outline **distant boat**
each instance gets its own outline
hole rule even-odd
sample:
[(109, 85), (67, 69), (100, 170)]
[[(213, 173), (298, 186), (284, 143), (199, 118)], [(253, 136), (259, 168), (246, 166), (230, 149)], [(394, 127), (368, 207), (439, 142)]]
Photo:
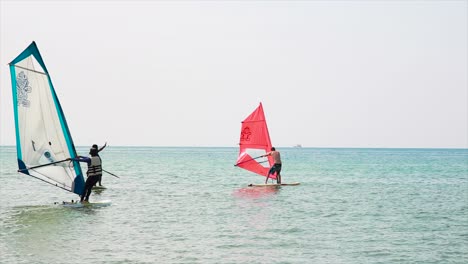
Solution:
[(71, 163), (70, 158), (78, 157), (75, 148), (64, 114), (47, 69), (35, 42), (33, 42), (9, 64), (11, 76), (16, 136), (16, 143), (19, 172), (81, 196), (84, 190), (84, 177), (79, 163), (75, 161)]
[(292, 147), (296, 148), (302, 148), (302, 145), (301, 144), (297, 144)]
[[(239, 153), (236, 166), (255, 173), (262, 176), (267, 177), (269, 170), (273, 164), (273, 159), (271, 156), (261, 157), (271, 151), (272, 146), (263, 109), (261, 102), (260, 105), (242, 122), (239, 147)], [(269, 178), (276, 179), (276, 175), (270, 175)]]

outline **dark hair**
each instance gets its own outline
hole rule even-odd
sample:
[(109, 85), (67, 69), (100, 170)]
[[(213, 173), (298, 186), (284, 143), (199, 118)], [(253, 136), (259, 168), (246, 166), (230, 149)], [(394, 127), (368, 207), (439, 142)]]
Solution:
[(272, 146), (271, 151), (275, 151), (275, 148), (273, 147)]
[(89, 154), (92, 156), (97, 156), (98, 154), (98, 152), (97, 148), (91, 148)]
[(97, 144), (93, 144), (92, 147), (92, 148), (96, 148), (97, 150), (98, 146)]

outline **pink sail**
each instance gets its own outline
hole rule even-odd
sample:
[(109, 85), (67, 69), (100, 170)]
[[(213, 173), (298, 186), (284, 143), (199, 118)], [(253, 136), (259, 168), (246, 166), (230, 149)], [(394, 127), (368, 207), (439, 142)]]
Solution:
[[(270, 168), (273, 164), (273, 160), (271, 156), (261, 157), (270, 151), (272, 146), (263, 109), (261, 102), (260, 104), (242, 123), (239, 146), (240, 146), (239, 156), (238, 157), (236, 166), (258, 174), (267, 177)], [(276, 175), (270, 175), (269, 177), (276, 180)]]

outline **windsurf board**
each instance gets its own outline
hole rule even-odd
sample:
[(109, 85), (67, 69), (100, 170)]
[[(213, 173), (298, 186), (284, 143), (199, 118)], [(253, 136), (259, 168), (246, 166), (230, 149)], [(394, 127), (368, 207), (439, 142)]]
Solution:
[(300, 183), (298, 182), (292, 182), (294, 183), (289, 183), (273, 184), (250, 184), (247, 186), (252, 187), (267, 187), (284, 186), (293, 186), (300, 185)]
[(63, 201), (61, 205), (65, 207), (71, 207), (75, 208), (86, 207), (100, 207), (112, 205), (110, 200), (101, 200), (103, 201), (89, 202), (84, 202), (74, 201), (66, 202), (68, 201)]

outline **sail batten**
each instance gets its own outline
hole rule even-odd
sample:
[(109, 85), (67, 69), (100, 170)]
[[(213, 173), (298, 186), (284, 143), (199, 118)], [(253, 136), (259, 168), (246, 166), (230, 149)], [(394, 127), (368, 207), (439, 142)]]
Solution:
[(34, 41), (19, 55), (10, 63), (10, 70), (12, 85), (13, 103), (15, 120), (17, 152), (19, 172), (33, 177), (68, 191), (81, 195), (84, 189), (84, 179), (78, 162), (60, 162), (77, 156), (70, 132), (58, 98), (43, 60)]
[[(239, 146), (239, 153), (236, 166), (255, 173), (262, 176), (268, 177), (268, 174), (270, 168), (273, 164), (272, 156), (262, 157), (270, 151), (272, 146), (264, 113), (262, 103), (245, 119), (241, 123), (241, 130)], [(275, 179), (276, 175), (270, 175), (269, 177)]]
[(45, 72), (36, 71), (35, 69), (32, 69), (24, 67), (17, 65), (14, 66), (14, 67), (26, 70), (40, 74), (47, 75)]

